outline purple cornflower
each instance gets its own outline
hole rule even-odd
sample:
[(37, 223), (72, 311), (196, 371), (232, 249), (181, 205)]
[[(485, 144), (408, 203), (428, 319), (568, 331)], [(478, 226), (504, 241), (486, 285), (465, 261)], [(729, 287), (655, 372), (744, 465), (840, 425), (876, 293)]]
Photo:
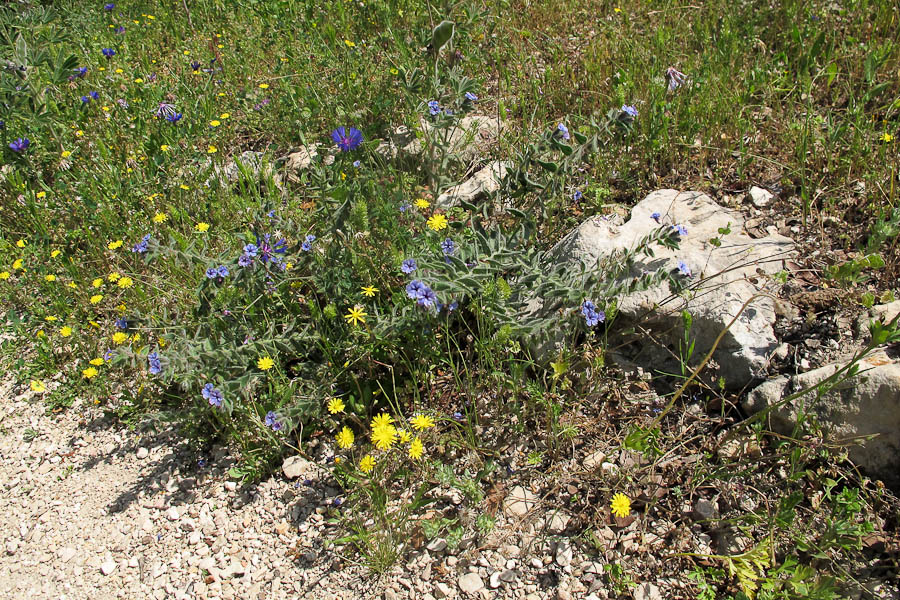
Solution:
[(692, 273), (690, 267), (686, 263), (682, 261), (678, 261), (677, 268), (679, 272), (683, 275), (687, 277), (691, 277)]
[(148, 355), (149, 371), (150, 373), (155, 375), (160, 373), (162, 369), (161, 361), (157, 352), (152, 352)]
[(159, 103), (159, 104), (154, 114), (154, 117), (159, 118), (167, 118), (173, 115), (177, 114), (174, 105), (162, 102), (164, 103)]
[(115, 326), (119, 329), (125, 330), (128, 328), (128, 324), (127, 320), (123, 317), (116, 319), (115, 324)]
[(438, 101), (434, 100), (430, 100), (427, 104), (430, 114), (434, 116), (440, 113), (440, 107)]
[(654, 220), (655, 222), (660, 223), (661, 216), (659, 212), (655, 212), (651, 214), (650, 218)]
[(251, 243), (246, 245), (245, 245), (243, 249), (245, 254), (246, 255), (252, 258), (257, 256), (259, 249), (257, 245)]
[(30, 145), (30, 140), (27, 138), (18, 138), (9, 144), (9, 148), (13, 151), (19, 153), (23, 153)]
[(448, 256), (453, 254), (456, 250), (456, 246), (452, 239), (448, 238), (441, 243), (441, 249), (444, 255)]
[(341, 151), (348, 152), (358, 147), (363, 141), (362, 133), (358, 129), (351, 127), (346, 131), (344, 126), (340, 126), (331, 133), (331, 138), (339, 147)]
[(223, 396), (222, 392), (211, 383), (206, 383), (201, 392), (203, 398), (207, 400), (209, 404), (218, 408), (222, 407)]
[(174, 113), (166, 116), (166, 120), (171, 123), (175, 124), (183, 117), (183, 113)]
[(478, 101), (478, 96), (477, 96), (473, 93), (469, 92), (465, 92), (465, 99), (469, 101), (474, 102)]
[(125, 27), (120, 25), (114, 29), (114, 32), (119, 35), (124, 34), (125, 30), (126, 30)]
[(81, 98), (80, 98), (83, 104), (88, 104), (91, 100), (92, 99), (88, 96), (81, 96)]
[(675, 224), (674, 228), (681, 237), (685, 236), (689, 233), (686, 227), (680, 224)]
[(280, 261), (280, 257), (276, 257), (275, 254), (284, 254), (287, 249), (287, 242), (283, 239), (279, 239), (273, 243), (271, 240), (271, 234), (266, 234), (261, 238), (257, 236), (256, 246), (258, 247), (260, 261), (264, 263), (270, 260), (276, 262)]
[(242, 254), (238, 260), (238, 265), (242, 267), (249, 267), (252, 263), (252, 256), (246, 254)]
[(197, 61), (192, 61), (190, 64), (191, 69), (195, 72), (199, 71), (201, 67), (201, 63)]
[(115, 8), (115, 4), (113, 3), (108, 3), (103, 6), (104, 10), (108, 11), (108, 12), (113, 10)]
[(132, 249), (132, 253), (138, 253), (142, 254), (147, 252), (148, 248), (149, 241), (151, 237), (151, 234), (146, 234), (141, 240), (141, 241), (135, 244)]
[(111, 48), (103, 48), (101, 51), (104, 56), (108, 58), (110, 58), (116, 54), (115, 50)]
[(74, 77), (80, 78), (84, 78), (85, 77), (88, 70), (88, 67), (80, 67), (75, 69)]
[(665, 74), (666, 79), (668, 83), (668, 91), (672, 92), (686, 83), (687, 79), (686, 75), (673, 67), (668, 67)]
[(573, 199), (576, 203), (577, 202), (581, 200), (583, 196), (582, 192), (580, 190), (576, 190), (573, 194)]
[(269, 411), (265, 416), (265, 425), (269, 427), (274, 431), (278, 431), (282, 429), (283, 426), (282, 423), (277, 420), (277, 414), (273, 411)]
[(417, 270), (417, 264), (415, 259), (410, 258), (403, 261), (401, 265), (401, 271), (405, 274), (409, 274)]
[(557, 124), (557, 133), (561, 136), (563, 140), (567, 141), (571, 138), (568, 128), (562, 123)]
[(89, 91), (89, 96), (94, 100), (98, 100), (99, 98), (99, 92), (95, 91), (91, 91), (90, 93)]

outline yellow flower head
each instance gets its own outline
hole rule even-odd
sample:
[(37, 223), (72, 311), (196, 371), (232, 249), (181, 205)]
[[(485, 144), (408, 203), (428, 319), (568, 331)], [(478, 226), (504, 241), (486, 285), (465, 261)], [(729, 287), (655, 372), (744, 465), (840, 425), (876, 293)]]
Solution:
[(12, 265), (13, 270), (18, 270), (23, 268), (23, 261), (21, 258), (15, 260)]
[(45, 391), (46, 387), (44, 383), (40, 381), (36, 380), (32, 380), (30, 383), (30, 389), (34, 392), (40, 393)]
[(336, 436), (336, 441), (338, 445), (341, 449), (348, 449), (353, 445), (355, 438), (354, 434), (352, 430), (345, 426)]
[(261, 83), (258, 87), (264, 90), (269, 88), (269, 84), (265, 83)]
[(48, 282), (52, 282), (56, 280), (56, 276), (52, 274), (49, 274), (45, 276), (45, 280)]
[(415, 206), (421, 209), (427, 209), (430, 205), (429, 201), (423, 198), (420, 198), (414, 201)]
[(118, 345), (123, 343), (128, 340), (128, 335), (123, 332), (115, 332), (112, 337), (113, 342)]
[(168, 218), (167, 214), (163, 212), (159, 212), (154, 215), (153, 219), (152, 219), (154, 223), (160, 224), (165, 222)]
[(42, 199), (46, 197), (46, 192), (42, 191), (41, 191), (36, 194), (36, 198), (38, 199)]
[(230, 118), (231, 114), (227, 112), (220, 114), (220, 119), (226, 119)]
[(426, 225), (431, 229), (435, 231), (440, 231), (448, 227), (448, 221), (445, 215), (437, 213), (433, 215), (427, 220)]
[(115, 272), (111, 273), (110, 273), (107, 279), (111, 282), (116, 282), (121, 276), (119, 273)]
[(185, 191), (190, 190), (190, 186), (189, 186), (185, 184), (180, 184), (179, 187), (180, 189), (185, 190)]
[(61, 251), (57, 249), (56, 249), (51, 252), (51, 258), (55, 258), (61, 254)]
[(198, 222), (195, 227), (196, 231), (203, 233), (208, 231), (210, 226), (209, 223), (203, 222)]
[(83, 370), (82, 373), (83, 377), (87, 379), (91, 379), (97, 375), (99, 371), (95, 367), (91, 366)]
[(363, 286), (361, 289), (363, 295), (367, 297), (374, 297), (379, 290), (379, 289), (375, 287), (370, 285), (371, 286)]
[(109, 250), (115, 250), (119, 248), (123, 245), (123, 241), (121, 240), (111, 241), (107, 246)]
[(63, 326), (59, 331), (60, 336), (65, 338), (71, 336), (72, 332), (72, 328), (68, 326)]
[(26, 243), (24, 239), (20, 239), (16, 242), (16, 246), (19, 248), (24, 248), (26, 245)]
[(7, 271), (3, 271), (1, 272), (0, 273), (0, 280), (6, 280), (10, 278), (10, 273)]
[(364, 473), (370, 473), (374, 469), (375, 465), (375, 460), (370, 454), (366, 454), (360, 462), (359, 466), (360, 470)]
[(103, 284), (103, 279), (101, 278), (95, 278), (92, 282), (92, 286), (95, 288), (100, 288)]
[(344, 316), (348, 323), (353, 325), (357, 325), (360, 323), (365, 323), (365, 318), (367, 314), (361, 306), (357, 305), (352, 308), (348, 309), (348, 314)]
[(216, 146), (212, 145), (209, 145), (207, 151), (208, 154), (213, 154), (217, 152), (217, 150)]
[(621, 517), (625, 517), (629, 515), (631, 510), (631, 502), (628, 497), (621, 493), (616, 493), (611, 502), (611, 508), (613, 516)]
[(412, 438), (411, 434), (408, 430), (404, 429), (397, 429), (397, 433), (400, 443), (409, 443)]
[(90, 302), (93, 306), (101, 302), (103, 298), (103, 295), (99, 294), (97, 294), (92, 296), (91, 295)]
[(411, 444), (408, 451), (410, 458), (417, 460), (421, 458), (424, 451), (424, 447), (422, 442), (420, 438), (416, 437)]
[(162, 144), (159, 149), (163, 152), (168, 152), (168, 151), (170, 148), (170, 146), (166, 144)]
[(41, 329), (36, 332), (35, 337), (40, 338), (41, 338), (45, 337), (45, 333), (43, 329)]
[(373, 430), (378, 428), (392, 424), (394, 420), (391, 416), (386, 413), (381, 413), (372, 419), (370, 426)]
[(330, 414), (337, 414), (343, 412), (345, 409), (345, 405), (343, 401), (339, 398), (331, 398), (328, 403), (327, 408)]
[(119, 279), (117, 283), (118, 287), (124, 289), (131, 287), (133, 285), (133, 281), (130, 277), (124, 276)]
[(213, 127), (217, 127), (221, 125), (221, 122), (218, 120), (214, 120), (210, 121), (210, 126)]
[(413, 417), (410, 422), (415, 429), (420, 430), (430, 428), (435, 426), (435, 421), (429, 416), (420, 414)]
[(105, 361), (103, 358), (99, 357), (89, 361), (91, 365), (98, 366), (99, 366), (103, 365)]
[(72, 289), (77, 289), (78, 285), (73, 282), (70, 282), (66, 284), (67, 286), (68, 287)]
[(387, 424), (373, 429), (371, 436), (373, 444), (380, 450), (386, 450), (390, 449), (397, 439), (397, 430), (393, 425)]
[(893, 141), (893, 136), (889, 133), (884, 132), (886, 133), (883, 133), (880, 139), (884, 142), (888, 143), (892, 141)]
[(65, 159), (71, 156), (72, 152), (67, 150), (61, 152), (61, 157)]
[(257, 367), (262, 370), (267, 370), (271, 369), (274, 365), (273, 359), (268, 356), (266, 356), (258, 359), (257, 363)]
[(49, 322), (56, 321), (57, 319), (57, 317), (53, 315), (48, 315), (50, 316), (45, 317), (45, 320)]

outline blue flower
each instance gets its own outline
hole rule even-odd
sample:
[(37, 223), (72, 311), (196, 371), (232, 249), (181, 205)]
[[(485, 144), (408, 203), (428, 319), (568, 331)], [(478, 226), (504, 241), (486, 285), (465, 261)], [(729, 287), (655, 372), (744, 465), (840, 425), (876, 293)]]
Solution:
[(680, 236), (685, 236), (689, 233), (686, 227), (680, 224), (677, 224), (673, 227)]
[(409, 274), (417, 270), (417, 264), (415, 259), (410, 258), (403, 261), (401, 265), (401, 271), (406, 274)]
[(154, 114), (154, 117), (159, 118), (167, 118), (172, 115), (176, 114), (174, 105), (167, 103), (163, 102), (158, 104), (158, 106)]
[(582, 192), (580, 190), (576, 190), (573, 195), (573, 199), (576, 203), (577, 202), (581, 200), (583, 196)]
[(282, 429), (282, 424), (277, 419), (277, 414), (273, 411), (269, 411), (265, 416), (265, 425), (269, 427), (274, 431), (278, 431)]
[(440, 107), (438, 101), (432, 100), (427, 103), (429, 111), (432, 116), (436, 115), (440, 113)]
[(128, 324), (127, 320), (123, 317), (116, 319), (115, 324), (115, 326), (119, 329), (125, 330), (128, 328)]
[(357, 160), (353, 162), (352, 165), (355, 168), (359, 168), (361, 164), (361, 160)]
[(85, 77), (88, 70), (88, 67), (80, 67), (75, 69), (75, 73), (74, 76), (79, 78), (83, 78)]
[(336, 128), (331, 134), (331, 137), (341, 150), (345, 152), (351, 151), (361, 145), (363, 138), (362, 134), (358, 129), (351, 127), (347, 131), (344, 126)]
[(243, 250), (246, 255), (252, 258), (257, 256), (258, 250), (258, 246), (251, 243), (244, 246)]
[(410, 207), (410, 204), (408, 203), (404, 203), (400, 205), (399, 210), (402, 213), (406, 212)]
[(636, 118), (639, 114), (637, 109), (632, 105), (626, 105), (622, 104), (621, 111), (627, 115), (632, 119)]
[(301, 244), (301, 250), (305, 252), (309, 252), (311, 249), (311, 245), (309, 242), (305, 241)]
[(458, 301), (453, 300), (447, 307), (448, 312), (452, 312), (458, 308)]
[(117, 34), (122, 34), (126, 31), (125, 27), (120, 25), (114, 29), (114, 32)]
[(113, 3), (108, 3), (104, 5), (104, 10), (108, 11), (112, 11), (115, 7), (115, 4)]
[(687, 79), (686, 75), (673, 67), (669, 67), (666, 71), (665, 76), (668, 83), (668, 91), (672, 92), (686, 83)]
[(691, 277), (692, 273), (690, 268), (687, 264), (682, 261), (678, 261), (677, 267), (679, 272), (683, 275), (687, 277)]
[(218, 408), (222, 407), (223, 396), (222, 392), (211, 383), (206, 383), (201, 392), (203, 398), (207, 400), (209, 404)]
[(252, 256), (246, 254), (242, 254), (238, 260), (238, 265), (242, 267), (247, 267), (251, 265), (253, 260)]
[(222, 265), (217, 268), (217, 273), (219, 277), (224, 278), (228, 276), (229, 275), (229, 271), (227, 267), (223, 265)]
[(165, 117), (167, 121), (173, 124), (177, 123), (178, 121), (182, 119), (183, 115), (184, 114), (176, 112), (171, 114), (170, 114)]
[(197, 61), (192, 61), (190, 64), (191, 68), (194, 72), (198, 72), (199, 71), (201, 67), (201, 63)]
[(474, 94), (470, 92), (466, 92), (465, 95), (465, 99), (472, 102), (476, 102), (479, 98)]
[(444, 255), (448, 256), (453, 254), (456, 250), (456, 246), (452, 239), (448, 238), (441, 243), (441, 248)]
[(152, 352), (148, 355), (149, 371), (150, 373), (155, 375), (160, 373), (162, 370), (162, 366), (157, 352)]
[(598, 324), (605, 321), (605, 312), (597, 309), (591, 300), (585, 300), (581, 307), (581, 312), (584, 317), (588, 327), (593, 327)]
[(145, 254), (148, 249), (148, 245), (151, 238), (151, 234), (146, 234), (141, 241), (134, 245), (131, 252)]
[(407, 284), (406, 289), (407, 294), (410, 299), (417, 300), (424, 295), (426, 289), (428, 289), (427, 286), (418, 280), (414, 280)]
[(651, 214), (650, 218), (652, 219), (658, 223), (660, 223), (661, 216), (659, 212), (655, 212)]
[(208, 279), (215, 279), (218, 275), (217, 269), (215, 267), (211, 267), (206, 270), (205, 274)]
[(568, 128), (562, 123), (557, 124), (557, 132), (562, 138), (562, 139), (567, 141), (571, 138)]
[(30, 145), (30, 140), (27, 138), (18, 138), (9, 144), (9, 148), (13, 151), (19, 153), (23, 153)]
[(287, 249), (287, 242), (283, 239), (279, 239), (273, 243), (271, 240), (271, 234), (264, 234), (262, 238), (257, 235), (256, 246), (258, 249), (260, 262), (265, 263), (272, 259), (276, 263), (280, 261), (280, 257), (274, 256), (277, 254), (284, 254)]
[(86, 96), (81, 96), (81, 100), (83, 104), (86, 104), (90, 102), (91, 101), (90, 97)]
[(115, 50), (111, 48), (103, 48), (101, 51), (104, 56), (108, 58), (110, 58), (116, 54)]
[(94, 100), (98, 100), (99, 98), (99, 93), (96, 91), (91, 91), (90, 93), (89, 91), (89, 96)]

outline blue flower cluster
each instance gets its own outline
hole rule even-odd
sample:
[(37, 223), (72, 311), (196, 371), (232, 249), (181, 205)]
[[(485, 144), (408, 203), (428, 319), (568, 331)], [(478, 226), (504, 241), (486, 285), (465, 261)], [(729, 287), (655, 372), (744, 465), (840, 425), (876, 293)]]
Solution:
[(88, 104), (92, 100), (99, 100), (99, 93), (96, 91), (92, 91), (86, 96), (81, 96), (81, 100), (84, 104)]
[(406, 287), (406, 291), (409, 298), (415, 300), (418, 305), (426, 308), (430, 308), (438, 304), (436, 293), (429, 286), (418, 280), (412, 280)]
[(227, 267), (223, 265), (219, 265), (221, 266), (208, 268), (206, 271), (206, 278), (211, 279), (221, 278), (223, 279), (229, 275), (229, 271)]
[(125, 330), (128, 329), (128, 324), (127, 320), (123, 317), (121, 317), (115, 320), (115, 326), (119, 329)]
[(148, 252), (148, 245), (151, 238), (151, 234), (146, 234), (141, 240), (141, 241), (134, 245), (132, 249), (132, 253), (138, 253), (142, 254)]
[(593, 302), (589, 300), (585, 300), (581, 307), (581, 312), (584, 317), (588, 327), (593, 327), (605, 321), (605, 312), (597, 309)]
[(105, 57), (110, 58), (116, 54), (115, 50), (111, 48), (102, 48), (101, 52)]
[(401, 271), (405, 274), (410, 274), (417, 270), (417, 263), (415, 259), (410, 258), (403, 261), (401, 265)]
[(311, 250), (312, 244), (315, 241), (316, 235), (308, 234), (305, 239), (305, 240), (301, 245), (301, 250), (305, 252), (309, 252)]
[[(284, 238), (273, 241), (270, 234), (265, 234), (261, 237), (256, 235), (256, 243), (251, 243), (244, 246), (242, 256), (237, 260), (240, 267), (249, 267), (255, 258), (264, 264), (271, 262), (284, 271), (285, 265), (281, 255), (285, 254), (287, 250), (287, 243)], [(316, 237), (308, 235), (305, 243), (310, 244)]]
[(556, 130), (555, 134), (560, 136), (563, 140), (568, 141), (571, 136), (569, 131), (567, 127), (563, 123), (559, 123)]
[(149, 372), (155, 375), (161, 373), (162, 369), (161, 361), (157, 352), (152, 352), (148, 354)]
[(363, 141), (363, 136), (360, 130), (353, 127), (346, 128), (342, 126), (331, 132), (331, 139), (337, 144), (341, 151), (346, 152), (353, 150), (361, 145)]
[(274, 431), (278, 431), (282, 429), (283, 425), (278, 419), (277, 414), (273, 411), (269, 411), (265, 416), (265, 425), (269, 427)]
[(17, 153), (23, 153), (29, 147), (31, 143), (28, 138), (18, 138), (8, 144), (9, 148), (13, 151)]
[(452, 239), (448, 238), (441, 243), (441, 249), (444, 255), (447, 256), (453, 255), (456, 249), (456, 246)]
[(211, 383), (208, 383), (204, 385), (201, 393), (204, 399), (208, 401), (211, 406), (215, 406), (217, 408), (221, 408), (223, 400), (223, 393)]

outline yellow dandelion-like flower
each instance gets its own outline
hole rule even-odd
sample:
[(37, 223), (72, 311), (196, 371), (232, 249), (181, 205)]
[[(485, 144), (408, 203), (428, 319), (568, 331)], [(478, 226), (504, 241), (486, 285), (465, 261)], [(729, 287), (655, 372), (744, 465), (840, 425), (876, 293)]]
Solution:
[(349, 40), (345, 39), (344, 42), (347, 47), (352, 48), (356, 46), (357, 45), (353, 42)]
[(19, 248), (24, 248), (26, 245), (26, 243), (24, 239), (20, 239), (16, 242), (16, 246)]
[(133, 285), (133, 281), (130, 277), (124, 276), (119, 279), (117, 283), (118, 287), (124, 289), (131, 287)]
[(429, 416), (420, 414), (413, 417), (410, 422), (415, 429), (420, 430), (431, 428), (435, 426), (435, 421)]
[(21, 259), (17, 259), (13, 262), (12, 266), (13, 270), (18, 270), (23, 268), (23, 260)]
[(109, 274), (107, 278), (109, 282), (114, 282), (118, 281), (121, 277), (120, 273), (114, 272)]
[(423, 210), (429, 208), (430, 204), (429, 201), (423, 198), (420, 198), (414, 201), (415, 206)]
[(73, 282), (70, 282), (66, 284), (67, 286), (68, 287), (72, 289), (77, 289), (78, 286)]
[(56, 280), (56, 276), (52, 274), (49, 274), (45, 276), (45, 280), (48, 282), (52, 282)]
[(170, 146), (166, 144), (162, 144), (159, 149), (163, 152), (168, 152), (170, 148)]
[(631, 502), (628, 497), (621, 493), (616, 493), (611, 502), (611, 508), (613, 516), (621, 517), (625, 517), (629, 515), (631, 510)]
[(115, 250), (119, 248), (123, 245), (123, 241), (121, 240), (115, 240), (117, 241), (110, 242), (107, 246), (109, 250)]
[(63, 326), (59, 331), (60, 336), (65, 338), (71, 336), (72, 332), (72, 328), (68, 326)]
[(41, 191), (35, 194), (37, 199), (42, 199), (46, 197), (46, 193), (47, 192)]
[(385, 425), (372, 430), (371, 439), (374, 445), (380, 450), (386, 450), (390, 449), (397, 439), (397, 429), (392, 425)]
[(101, 278), (95, 278), (92, 282), (92, 287), (97, 288), (101, 287), (103, 284), (103, 279)]
[(345, 405), (343, 401), (339, 398), (331, 398), (327, 405), (327, 409), (330, 414), (337, 414), (343, 412), (345, 409)]
[(124, 314), (126, 311), (126, 305), (123, 303), (116, 307), (116, 309), (120, 314)]
[(103, 294), (98, 294), (91, 296), (90, 301), (91, 305), (95, 305), (101, 302), (103, 298)]
[(889, 133), (884, 132), (886, 133), (883, 133), (880, 139), (880, 140), (884, 142), (889, 143), (893, 141), (893, 136)]
[(412, 434), (408, 430), (404, 429), (398, 429), (397, 432), (399, 442), (404, 444), (409, 443), (412, 438)]
[(76, 137), (80, 137), (84, 135), (84, 134), (83, 130), (80, 130), (80, 129), (75, 132)]
[(35, 337), (40, 338), (45, 337), (45, 333), (43, 329), (41, 329), (36, 332)]
[(435, 231), (440, 231), (448, 227), (448, 221), (445, 215), (441, 214), (434, 214), (427, 220), (426, 225), (431, 229)]
[(338, 445), (341, 449), (349, 449), (353, 444), (355, 440), (354, 434), (352, 430), (345, 426), (336, 436), (336, 441)]
[(0, 280), (6, 280), (10, 278), (11, 274), (7, 271), (3, 271), (1, 272), (0, 273)]
[(362, 307), (357, 305), (352, 308), (348, 309), (348, 314), (344, 316), (348, 323), (355, 326), (361, 323), (365, 323), (365, 318), (367, 314)]
[(213, 154), (217, 152), (218, 151), (216, 146), (212, 145), (209, 145), (207, 151), (208, 154)]
[(198, 222), (195, 227), (196, 231), (203, 233), (207, 232), (209, 230), (210, 224), (205, 222)]
[(57, 249), (55, 249), (50, 253), (51, 258), (55, 258), (61, 254), (61, 251)]
[(189, 186), (185, 184), (180, 184), (179, 187), (180, 189), (185, 190), (185, 191), (190, 190), (190, 186)]
[(159, 212), (154, 215), (152, 219), (154, 223), (160, 224), (166, 222), (168, 218), (167, 214), (163, 212)]
[(258, 85), (259, 88), (264, 90), (269, 88), (269, 84), (265, 83), (262, 83)]
[(45, 321), (52, 322), (57, 320), (57, 317), (53, 315), (48, 315), (50, 316), (45, 317)]
[(408, 451), (410, 458), (417, 460), (421, 458), (423, 454), (424, 450), (424, 446), (420, 438), (416, 437), (411, 444)]
[(90, 360), (89, 361), (91, 365), (97, 366), (101, 366), (105, 363), (104, 359), (100, 357)]
[(100, 326), (98, 322), (93, 320), (89, 320), (88, 323), (93, 327), (97, 329), (100, 329)]
[(67, 150), (61, 152), (61, 157), (65, 159), (71, 156), (72, 152)]
[(365, 286), (361, 288), (361, 290), (363, 295), (367, 297), (374, 297), (379, 290), (379, 289), (373, 286)]
[(140, 341), (141, 337), (139, 333), (135, 333), (131, 338), (133, 342), (137, 342)]
[(97, 375), (99, 371), (95, 367), (91, 366), (83, 370), (82, 373), (83, 377), (87, 379), (91, 379)]
[(123, 343), (128, 340), (128, 335), (122, 332), (117, 332), (113, 334), (112, 339), (115, 344), (119, 345)]
[(267, 370), (271, 369), (274, 365), (273, 359), (268, 356), (266, 356), (258, 359), (257, 363), (257, 367), (262, 370)]
[(32, 380), (30, 383), (30, 389), (34, 392), (40, 393), (45, 391), (46, 387), (44, 383), (40, 381), (36, 380)]
[(221, 125), (221, 122), (218, 120), (214, 120), (210, 121), (210, 126), (213, 127), (217, 127)]
[(372, 419), (370, 426), (372, 430), (382, 427), (393, 424), (394, 420), (389, 414), (385, 413), (381, 413)]
[(374, 468), (376, 463), (374, 458), (370, 454), (366, 454), (360, 462), (359, 467), (362, 472), (367, 474), (371, 472)]

